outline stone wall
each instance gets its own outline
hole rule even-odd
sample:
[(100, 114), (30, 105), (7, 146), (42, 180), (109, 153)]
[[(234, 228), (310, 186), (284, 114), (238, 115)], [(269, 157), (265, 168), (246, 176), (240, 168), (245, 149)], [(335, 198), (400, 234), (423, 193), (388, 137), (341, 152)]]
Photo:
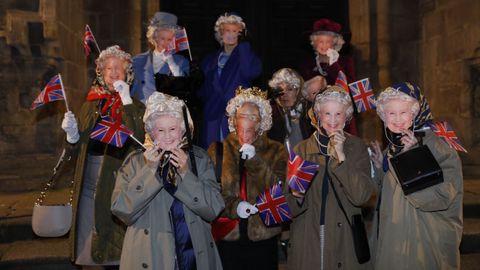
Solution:
[(464, 174), (469, 175), (480, 176), (480, 170), (480, 71), (480, 2), (467, 0), (422, 0), (421, 4), (420, 23), (421, 28), (420, 74), (423, 88), (428, 98), (435, 117), (439, 120), (446, 120), (452, 124), (457, 134), (469, 152), (468, 154), (460, 153), (464, 166)]

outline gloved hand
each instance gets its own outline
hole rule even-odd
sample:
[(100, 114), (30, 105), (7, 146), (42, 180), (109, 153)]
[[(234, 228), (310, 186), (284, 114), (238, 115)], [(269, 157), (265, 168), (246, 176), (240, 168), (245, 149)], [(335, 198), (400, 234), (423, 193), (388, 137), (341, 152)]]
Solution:
[(247, 218), (251, 215), (256, 214), (258, 211), (258, 209), (253, 205), (246, 201), (240, 201), (237, 207), (237, 214), (239, 217), (244, 219)]
[(253, 145), (249, 144), (243, 144), (239, 151), (241, 152), (241, 158), (244, 159), (250, 159), (254, 157), (256, 153), (255, 151), (255, 147)]
[(168, 64), (169, 68), (172, 73), (173, 76), (177, 77), (182, 76), (182, 72), (179, 65), (174, 61), (172, 54), (167, 54), (164, 58), (166, 63)]
[(74, 144), (78, 142), (80, 138), (80, 136), (78, 130), (78, 125), (74, 115), (73, 112), (69, 111), (64, 114), (64, 117), (62, 121), (61, 127), (66, 133), (66, 139), (68, 143)]
[(118, 80), (113, 83), (113, 84), (115, 91), (117, 91), (119, 94), (123, 104), (124, 105), (132, 104), (134, 102), (133, 101), (130, 95), (130, 86), (125, 82), (121, 80)]
[(339, 54), (336, 50), (332, 49), (328, 49), (326, 53), (326, 54), (329, 58), (329, 65), (331, 65), (336, 62), (337, 62), (338, 58), (339, 58)]

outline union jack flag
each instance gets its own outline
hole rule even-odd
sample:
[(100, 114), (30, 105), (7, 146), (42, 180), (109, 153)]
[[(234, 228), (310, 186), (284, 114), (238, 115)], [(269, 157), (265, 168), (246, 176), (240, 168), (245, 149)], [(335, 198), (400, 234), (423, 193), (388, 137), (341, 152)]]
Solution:
[(319, 167), (319, 165), (309, 161), (305, 160), (299, 156), (295, 154), (293, 150), (288, 147), (289, 155), (289, 159), (287, 167), (287, 179), (289, 187), (294, 190), (304, 193), (308, 188), (316, 172)]
[(337, 78), (335, 84), (335, 85), (340, 87), (344, 89), (347, 93), (349, 92), (348, 81), (347, 83), (347, 78), (344, 72), (340, 70), (337, 76)]
[(288, 221), (292, 219), (291, 212), (286, 201), (285, 197), (282, 192), (281, 183), (279, 182), (268, 188), (257, 197), (256, 202), (256, 206), (259, 211), (259, 215), (266, 226), (270, 226), (282, 223)]
[(105, 117), (95, 126), (90, 135), (90, 138), (121, 148), (129, 136), (134, 133), (126, 127), (127, 126), (122, 125), (120, 121), (116, 122), (116, 121), (109, 117)]
[(376, 109), (376, 102), (374, 94), (368, 78), (367, 78), (348, 84), (351, 91), (352, 97), (356, 107), (358, 113), (366, 111), (372, 109)]
[(169, 45), (167, 49), (168, 53), (174, 53), (185, 50), (189, 50), (189, 43), (187, 35), (186, 30), (185, 28), (180, 28), (182, 29), (177, 30), (175, 36), (173, 40)]
[(431, 130), (438, 136), (444, 140), (450, 147), (458, 151), (461, 151), (467, 153), (467, 151), (461, 144), (455, 132), (451, 126), (445, 121), (440, 121), (434, 123), (430, 125)]
[(91, 30), (88, 24), (85, 26), (84, 43), (84, 51), (86, 56), (88, 57), (92, 50), (90, 46), (91, 46), (92, 42), (94, 43), (95, 41), (95, 39)]
[(53, 77), (50, 80), (44, 88), (39, 95), (33, 102), (29, 110), (33, 110), (44, 105), (49, 102), (61, 100), (65, 100), (63, 85), (61, 79), (60, 74), (58, 74)]

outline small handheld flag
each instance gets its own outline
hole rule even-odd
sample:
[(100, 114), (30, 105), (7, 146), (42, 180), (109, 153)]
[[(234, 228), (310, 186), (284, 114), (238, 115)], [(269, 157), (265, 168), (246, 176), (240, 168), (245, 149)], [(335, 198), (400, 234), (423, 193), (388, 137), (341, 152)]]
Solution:
[(434, 123), (430, 125), (431, 130), (439, 137), (445, 141), (449, 146), (457, 151), (461, 151), (467, 153), (467, 151), (461, 144), (455, 132), (451, 126), (445, 121), (440, 121)]
[(114, 121), (111, 117), (105, 117), (99, 122), (97, 124), (93, 129), (91, 135), (90, 133), (90, 138), (112, 145), (121, 148), (124, 144), (128, 137), (134, 133), (119, 122)]
[(180, 51), (187, 50), (189, 51), (190, 61), (192, 61), (192, 59), (188, 38), (185, 27), (180, 29), (176, 30), (175, 36), (173, 40), (168, 46), (167, 51), (170, 53), (175, 53)]
[(65, 100), (65, 95), (63, 85), (60, 74), (58, 74), (53, 77), (50, 80), (44, 88), (39, 95), (33, 102), (29, 110), (33, 110), (46, 104), (47, 103), (60, 100)]
[(86, 56), (88, 57), (90, 54), (92, 50), (91, 47), (92, 43), (95, 44), (98, 51), (100, 54), (100, 49), (92, 32), (88, 24), (85, 26), (84, 41), (84, 51)]
[(282, 192), (281, 185), (281, 181), (268, 188), (257, 197), (256, 202), (256, 207), (258, 208), (260, 217), (266, 226), (270, 226), (282, 223), (283, 222), (289, 221), (292, 219), (291, 212), (286, 201), (285, 197)]
[(367, 111), (368, 110), (376, 108), (376, 103), (374, 93), (368, 78), (367, 78), (348, 84), (351, 91), (352, 97), (356, 107), (358, 113)]
[(347, 83), (347, 78), (344, 72), (340, 70), (338, 73), (337, 78), (335, 84), (335, 85), (340, 87), (344, 89), (347, 93), (349, 92), (348, 81)]
[(294, 153), (293, 149), (290, 148), (288, 143), (287, 145), (287, 149), (289, 153), (289, 159), (287, 167), (287, 181), (290, 188), (300, 192), (305, 193), (309, 186), (316, 172), (319, 167), (319, 165), (309, 161), (305, 160), (299, 156)]

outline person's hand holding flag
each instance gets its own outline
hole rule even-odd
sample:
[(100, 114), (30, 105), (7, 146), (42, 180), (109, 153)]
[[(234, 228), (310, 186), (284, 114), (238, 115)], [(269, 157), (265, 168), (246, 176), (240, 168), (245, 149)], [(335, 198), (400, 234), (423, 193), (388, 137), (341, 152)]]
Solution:
[(74, 115), (72, 111), (67, 111), (64, 115), (63, 121), (62, 122), (61, 127), (66, 133), (66, 139), (68, 143), (73, 144), (77, 143), (80, 138), (80, 136), (78, 130), (78, 125)]

